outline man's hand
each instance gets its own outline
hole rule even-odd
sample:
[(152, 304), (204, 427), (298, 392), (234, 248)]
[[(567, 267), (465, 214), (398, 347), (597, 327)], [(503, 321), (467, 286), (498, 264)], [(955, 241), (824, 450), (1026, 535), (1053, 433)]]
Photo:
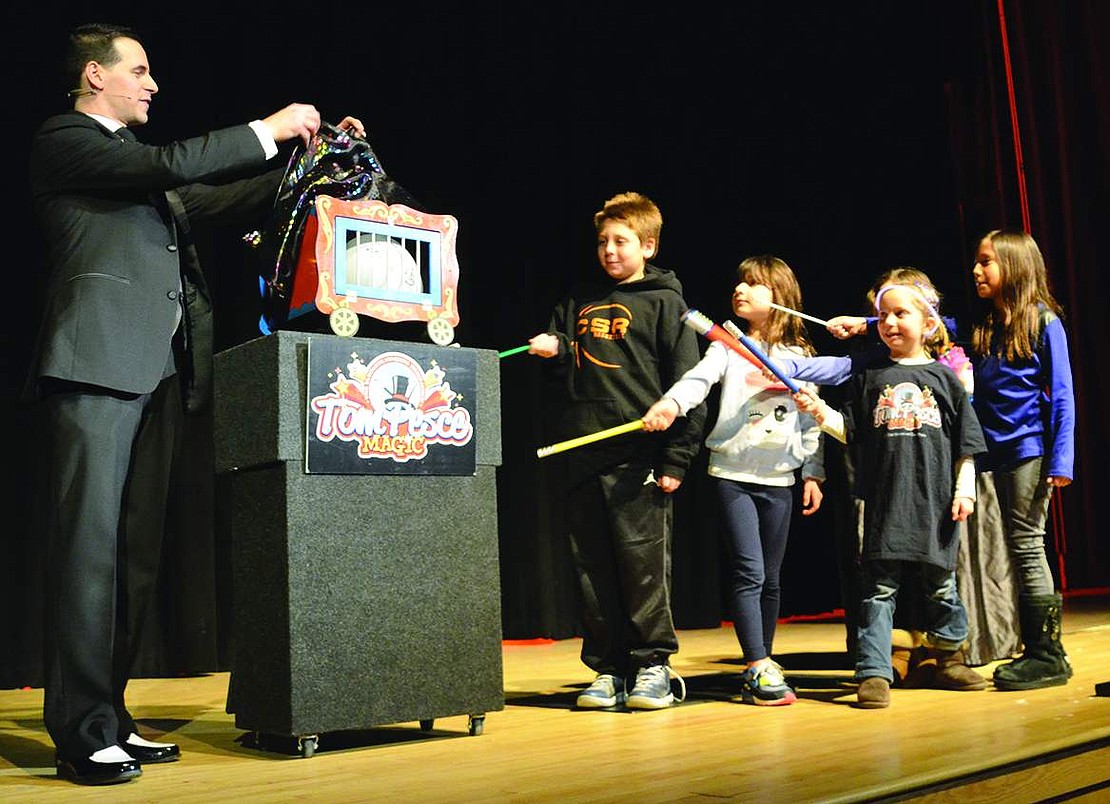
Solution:
[(364, 125), (359, 119), (350, 116), (346, 116), (336, 126), (339, 130), (349, 132), (354, 136), (364, 140), (366, 132)]
[(267, 117), (262, 121), (269, 129), (275, 141), (279, 143), (298, 137), (307, 145), (319, 129), (321, 122), (320, 114), (315, 107), (309, 104), (293, 103)]
[(642, 418), (645, 431), (659, 431), (668, 429), (680, 413), (678, 403), (673, 399), (664, 397), (652, 405)]

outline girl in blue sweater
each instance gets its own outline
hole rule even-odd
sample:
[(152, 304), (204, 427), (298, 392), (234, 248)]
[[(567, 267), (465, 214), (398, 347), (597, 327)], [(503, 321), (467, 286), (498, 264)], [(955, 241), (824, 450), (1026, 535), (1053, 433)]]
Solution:
[(1055, 589), (1045, 550), (1045, 527), (1051, 494), (1073, 480), (1075, 404), (1066, 335), (1060, 317), (1061, 309), (1049, 291), (1044, 261), (1035, 240), (1028, 233), (994, 230), (981, 239), (972, 272), (983, 312), (973, 331), (971, 346), (975, 375), (974, 403), (989, 449), (979, 468), (994, 474), (1011, 559), (1018, 581), (1020, 626), (1024, 649), (1021, 657), (994, 670), (994, 685), (1000, 690), (1022, 690), (1066, 684), (1071, 672), (1061, 642), (1061, 597)]

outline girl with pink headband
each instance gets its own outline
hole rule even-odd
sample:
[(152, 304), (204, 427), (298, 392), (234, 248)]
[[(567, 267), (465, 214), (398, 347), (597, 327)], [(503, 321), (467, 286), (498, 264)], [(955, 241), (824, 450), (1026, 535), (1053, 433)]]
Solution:
[(884, 283), (875, 294), (879, 335), (888, 352), (885, 358), (850, 376), (842, 409), (835, 410), (806, 390), (795, 395), (799, 409), (812, 413), (825, 433), (858, 449), (861, 496), (864, 501), (864, 525), (860, 572), (861, 594), (856, 667), (857, 707), (868, 709), (888, 707), (894, 673), (891, 659), (893, 618), (898, 591), (913, 572), (921, 579), (927, 658), (937, 666), (931, 683), (937, 688), (964, 691), (985, 689), (987, 682), (966, 665), (963, 648), (968, 635), (967, 613), (958, 592), (956, 574), (959, 540), (957, 524), (972, 514), (976, 494), (974, 456), (985, 450), (984, 438), (966, 391), (952, 371), (935, 360), (938, 347), (948, 343), (947, 329), (921, 284), (903, 277)]

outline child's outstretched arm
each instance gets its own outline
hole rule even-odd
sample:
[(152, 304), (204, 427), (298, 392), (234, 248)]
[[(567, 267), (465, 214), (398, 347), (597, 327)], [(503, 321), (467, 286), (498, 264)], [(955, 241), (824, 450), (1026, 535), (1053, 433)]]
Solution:
[(974, 506), (976, 495), (976, 482), (974, 458), (970, 456), (964, 456), (956, 461), (955, 472), (956, 478), (954, 496), (952, 507), (952, 520), (957, 521), (965, 521), (974, 511)]
[(642, 418), (645, 431), (661, 431), (669, 428), (681, 412), (679, 404), (675, 399), (668, 397), (663, 397), (653, 404)]
[[(848, 356), (821, 356), (792, 358), (780, 356), (771, 358), (785, 375), (801, 382), (807, 382), (819, 385), (838, 385), (847, 381), (856, 369), (853, 358)], [(773, 372), (765, 368), (762, 373), (770, 380), (777, 379)]]
[(663, 396), (651, 406), (642, 418), (645, 430), (652, 431), (668, 430), (679, 416), (683, 416), (704, 402), (713, 386), (722, 379), (729, 363), (728, 350), (718, 343), (711, 343), (704, 356), (665, 391)]

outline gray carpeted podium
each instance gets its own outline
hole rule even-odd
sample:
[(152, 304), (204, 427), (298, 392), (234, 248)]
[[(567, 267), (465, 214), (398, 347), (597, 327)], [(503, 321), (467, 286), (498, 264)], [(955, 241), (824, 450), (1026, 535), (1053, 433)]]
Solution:
[[(293, 738), (302, 756), (314, 754), (320, 734), (412, 721), (429, 730), (436, 718), (468, 714), (470, 734), (481, 734), (485, 712), (504, 709), (495, 473), (501, 461), (499, 379), (497, 353), (477, 349), (477, 399), (474, 410), (475, 476), (306, 474), (304, 470), (307, 346), (309, 339), (328, 339), (366, 346), (367, 340), (285, 331), (262, 337), (218, 354), (215, 361), (216, 464), (220, 478), (217, 508), (231, 546), (234, 657), (227, 706), (238, 727), (256, 734)], [(379, 341), (384, 348), (404, 350), (410, 343)]]

